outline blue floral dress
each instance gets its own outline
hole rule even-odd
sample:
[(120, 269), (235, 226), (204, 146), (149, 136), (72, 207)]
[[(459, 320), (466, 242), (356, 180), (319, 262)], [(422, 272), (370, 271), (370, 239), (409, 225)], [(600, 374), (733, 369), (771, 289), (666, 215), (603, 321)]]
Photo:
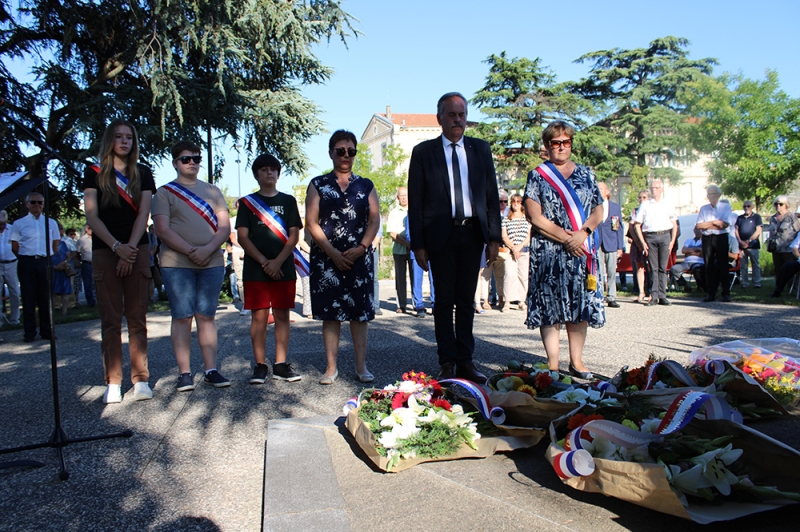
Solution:
[[(63, 271), (58, 271), (54, 269), (52, 281), (53, 285), (53, 293), (56, 295), (67, 295), (72, 294), (72, 285), (71, 278)], [(51, 256), (52, 265), (55, 266), (66, 261), (69, 250), (66, 243), (60, 240), (57, 253)]]
[[(369, 321), (374, 319), (374, 261), (371, 245), (364, 255), (355, 262), (349, 271), (342, 271), (337, 268), (330, 257), (313, 242), (310, 253), (310, 279), (312, 314), (314, 319), (337, 321)], [(353, 174), (349, 177), (349, 186), (342, 192), (334, 173), (315, 177), (310, 183), (319, 193), (319, 224), (333, 247), (341, 252), (358, 246), (366, 232), (370, 211), (369, 196), (374, 187), (371, 181)]]
[[(605, 316), (602, 295), (595, 290), (587, 290), (587, 257), (575, 257), (568, 253), (562, 245), (551, 240), (538, 232), (534, 226), (532, 233), (529, 270), (530, 274), (527, 300), (528, 314), (526, 325), (531, 328), (562, 323), (579, 323), (586, 320), (591, 327), (598, 328), (605, 324)], [(534, 170), (529, 173), (524, 195), (525, 199), (529, 198), (541, 205), (543, 215), (558, 226), (570, 230), (572, 226), (562, 202), (555, 189)], [(578, 165), (567, 180), (576, 191), (587, 217), (593, 208), (603, 203), (592, 171), (588, 166)]]

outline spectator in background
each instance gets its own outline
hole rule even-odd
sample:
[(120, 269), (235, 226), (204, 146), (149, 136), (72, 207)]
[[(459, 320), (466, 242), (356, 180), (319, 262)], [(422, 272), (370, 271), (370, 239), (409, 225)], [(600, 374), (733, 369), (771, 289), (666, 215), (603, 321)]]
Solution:
[(747, 288), (749, 284), (749, 271), (748, 262), (752, 267), (753, 271), (752, 278), (754, 288), (761, 288), (761, 269), (759, 260), (760, 248), (760, 238), (762, 231), (762, 219), (760, 215), (754, 212), (754, 204), (752, 200), (745, 200), (743, 204), (744, 214), (738, 216), (734, 228), (741, 254), (740, 272), (742, 288)]
[[(413, 251), (409, 246), (410, 252), (410, 257), (413, 264), (412, 287), (412, 302), (417, 318), (424, 318), (426, 315), (423, 292), (423, 283), (426, 272), (417, 262)], [(430, 268), (430, 262), (428, 262), (427, 276), (429, 281), (430, 298), (432, 311), (435, 304), (435, 291), (433, 279), (433, 274)], [(406, 217), (406, 234), (409, 235), (408, 226), (408, 220)], [(409, 243), (410, 246), (410, 239), (408, 239)]]
[[(509, 257), (509, 250), (502, 241), (498, 249), (498, 255), (495, 261), (488, 265), (491, 270), (490, 278), (493, 298), (496, 302), (499, 310), (500, 308), (501, 312), (505, 305), (506, 301), (504, 293), (503, 281), (505, 277), (505, 259)], [(501, 221), (508, 215), (509, 209), (508, 196), (507, 192), (500, 190), (499, 195), (499, 206)]]
[(677, 236), (677, 223), (673, 205), (663, 197), (663, 181), (656, 179), (651, 184), (651, 198), (640, 205), (635, 218), (635, 229), (640, 247), (643, 253), (648, 259), (651, 277), (651, 299), (646, 305), (671, 305), (666, 297), (667, 277), (666, 269), (671, 251), (675, 244)]
[(72, 239), (66, 236), (63, 225), (58, 221), (58, 227), (61, 238), (59, 240), (57, 252), (51, 258), (53, 268), (52, 285), (53, 297), (59, 304), (53, 307), (61, 310), (62, 316), (66, 316), (68, 312), (70, 297), (73, 293), (71, 277), (68, 274), (68, 268), (75, 252), (70, 250), (70, 246), (67, 241), (72, 242)]
[(647, 257), (643, 252), (636, 233), (634, 222), (638, 211), (641, 207), (649, 198), (649, 192), (645, 190), (638, 193), (639, 206), (633, 210), (631, 217), (627, 234), (630, 244), (630, 251), (631, 263), (633, 271), (632, 277), (633, 277), (634, 292), (638, 291), (638, 298), (633, 302), (645, 304), (647, 302), (646, 298), (647, 282), (646, 278), (647, 262)]
[(397, 302), (397, 313), (407, 312), (407, 273), (412, 285), (414, 280), (412, 259), (410, 253), (410, 248), (406, 226), (408, 201), (408, 194), (407, 187), (398, 187), (397, 192), (397, 204), (389, 213), (387, 221), (387, 229), (392, 240), (392, 251), (394, 263), (395, 283)]
[(610, 201), (611, 193), (605, 182), (598, 182), (598, 188), (603, 199), (603, 213), (604, 217), (597, 229), (598, 258), (601, 274), (606, 286), (606, 307), (619, 308), (619, 303), (616, 302), (616, 275), (617, 263), (624, 251), (624, 226), (622, 222), (622, 214), (621, 207), (618, 203)]
[(788, 248), (790, 249), (794, 259), (784, 263), (780, 271), (776, 273), (776, 284), (775, 291), (769, 295), (772, 298), (780, 297), (783, 290), (800, 271), (800, 232), (798, 234)]
[[(800, 219), (792, 215), (789, 204), (789, 198), (785, 195), (779, 195), (774, 200), (773, 205), (776, 209), (776, 213), (770, 217), (769, 230), (768, 250), (772, 253), (776, 276), (785, 264), (795, 259), (791, 249), (791, 244), (800, 232)], [(770, 249), (771, 245), (769, 241), (774, 242), (774, 250)]]
[[(238, 299), (242, 302), (242, 306), (240, 310), (240, 315), (245, 316), (249, 316), (252, 312), (244, 307), (243, 272), (243, 264), (245, 253), (243, 249), (239, 244), (236, 228), (232, 227), (229, 239), (232, 245), (232, 250), (231, 255), (236, 285), (237, 289)], [(235, 204), (238, 213), (240, 205), (238, 199)], [(233, 303), (237, 303), (236, 297)]]
[(81, 276), (84, 294), (87, 306), (91, 307), (95, 306), (95, 291), (93, 278), (92, 255), (92, 229), (87, 223), (84, 227), (84, 232), (78, 241), (77, 248), (80, 255), (81, 265), (80, 275)]
[(703, 250), (706, 275), (705, 281), (707, 292), (704, 302), (710, 302), (715, 301), (717, 288), (721, 284), (721, 292), (720, 302), (730, 302), (730, 285), (725, 281), (728, 277), (728, 258), (729, 248), (728, 229), (731, 217), (731, 208), (729, 203), (720, 201), (721, 193), (720, 188), (714, 184), (707, 188), (707, 196), (709, 203), (701, 207), (697, 217), (696, 228), (703, 232)]
[(694, 238), (686, 240), (681, 252), (684, 256), (683, 262), (674, 264), (670, 270), (670, 286), (681, 287), (684, 292), (690, 292), (691, 289), (683, 278), (683, 273), (690, 270), (699, 288), (705, 290), (704, 283), (705, 276), (702, 243), (702, 231), (694, 228)]
[(373, 282), (374, 290), (374, 294), (373, 303), (375, 315), (383, 315), (382, 311), (380, 307), (380, 291), (379, 276), (380, 254), (380, 243), (383, 232), (382, 220), (379, 211), (378, 216), (379, 226), (378, 231), (373, 241), (372, 246), (373, 260), (374, 278)]
[(501, 219), (501, 232), (503, 244), (509, 251), (505, 261), (503, 284), (503, 290), (506, 300), (504, 306), (500, 308), (501, 313), (508, 309), (512, 303), (516, 304), (518, 310), (525, 310), (528, 290), (531, 226), (527, 220), (522, 208), (522, 195), (515, 194), (511, 197), (509, 213)]
[(20, 300), (19, 283), (17, 271), (17, 258), (12, 250), (11, 236), (13, 229), (12, 225), (8, 223), (8, 216), (5, 210), (0, 210), (0, 298), (3, 294), (3, 286), (7, 286), (10, 306), (9, 313), (9, 323), (12, 325), (18, 325), (20, 316)]

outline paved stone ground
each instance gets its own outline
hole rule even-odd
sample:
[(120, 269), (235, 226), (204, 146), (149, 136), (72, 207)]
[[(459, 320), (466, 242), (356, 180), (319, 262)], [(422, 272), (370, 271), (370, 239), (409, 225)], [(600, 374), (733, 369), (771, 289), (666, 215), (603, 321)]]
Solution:
[[(305, 378), (297, 384), (269, 380), (264, 386), (247, 385), (252, 362), (248, 320), (230, 306), (218, 313), (220, 369), (234, 384), (228, 389), (214, 389), (201, 384), (199, 350), (192, 350), (197, 390), (183, 394), (174, 390), (177, 372), (169, 340), (169, 315), (155, 312), (148, 317), (151, 382), (156, 397), (150, 401), (103, 405), (102, 366), (99, 351), (99, 322), (93, 321), (57, 327), (61, 414), (65, 431), (72, 439), (132, 429), (134, 437), (70, 444), (64, 451), (70, 479), (59, 481), (54, 449), (48, 448), (1, 455), (0, 460), (40, 460), (45, 467), (0, 470), (0, 530), (226, 530), (367, 530), (377, 528), (416, 530), (548, 530), (701, 529), (696, 525), (609, 498), (577, 492), (561, 484), (544, 458), (545, 445), (484, 459), (425, 464), (397, 474), (380, 474), (369, 465), (338, 420), (342, 405), (361, 389), (355, 379), (352, 346), (345, 327), (340, 352), (340, 379), (330, 387), (317, 385), (324, 365), (320, 324), (294, 314), (289, 358)], [(647, 308), (623, 300), (621, 309), (610, 309), (607, 326), (589, 331), (584, 360), (595, 371), (611, 375), (623, 364), (641, 365), (650, 353), (684, 362), (695, 348), (735, 339), (758, 337), (800, 337), (800, 315), (796, 307), (728, 303), (701, 304), (697, 299), (683, 299), (668, 307)], [(0, 332), (0, 449), (47, 441), (54, 428), (48, 343), (22, 344), (20, 331)], [(407, 369), (437, 371), (433, 319), (395, 314), (392, 284), (383, 284), (384, 313), (370, 325), (368, 361), (378, 386), (393, 382)], [(476, 360), (484, 371), (498, 370), (508, 359), (539, 360), (543, 355), (539, 334), (524, 327), (522, 311), (490, 312), (476, 317)], [(796, 506), (737, 521), (736, 530), (792, 529), (795, 524)], [(757, 427), (800, 450), (800, 422), (794, 417), (775, 423), (759, 423)]]

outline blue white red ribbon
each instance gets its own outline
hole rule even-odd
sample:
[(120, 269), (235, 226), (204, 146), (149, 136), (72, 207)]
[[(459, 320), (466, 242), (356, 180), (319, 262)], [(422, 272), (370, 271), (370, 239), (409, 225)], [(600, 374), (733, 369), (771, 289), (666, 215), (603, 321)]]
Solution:
[(203, 219), (207, 222), (214, 232), (217, 232), (218, 224), (217, 218), (210, 204), (200, 197), (176, 181), (172, 181), (162, 187), (183, 201)]
[(505, 413), (501, 407), (496, 407), (492, 408), (487, 392), (480, 386), (465, 379), (456, 378), (452, 379), (438, 380), (439, 384), (446, 384), (450, 383), (459, 385), (468, 391), (471, 396), (475, 399), (479, 411), (485, 419), (495, 424), (502, 424), (505, 420)]
[[(614, 444), (628, 449), (646, 445), (684, 428), (697, 414), (701, 407), (705, 405), (705, 419), (726, 419), (741, 423), (741, 415), (720, 398), (703, 392), (687, 391), (677, 396), (670, 406), (655, 433), (645, 433), (608, 420), (593, 420), (570, 432), (565, 438), (564, 445), (567, 451), (554, 457), (554, 468), (561, 478), (568, 478), (574, 475), (566, 464), (572, 464), (585, 459), (585, 455), (576, 456), (576, 452), (585, 451), (580, 439), (591, 440), (593, 436), (600, 436)], [(594, 467), (582, 469), (590, 474)]]
[(657, 368), (664, 366), (678, 381), (687, 386), (697, 386), (697, 384), (685, 368), (678, 363), (672, 360), (666, 360), (652, 363), (648, 368), (647, 381), (644, 390), (650, 390), (655, 383)]
[(609, 381), (596, 381), (593, 385), (597, 390), (602, 392), (609, 393), (615, 393), (617, 390), (616, 386)]
[[(138, 207), (134, 202), (132, 197), (128, 191), (129, 181), (122, 173), (115, 169), (117, 191), (122, 198), (130, 205), (135, 212), (138, 212)], [(97, 165), (93, 165), (89, 167), (99, 174), (102, 169)]]
[[(240, 199), (240, 203), (242, 203), (268, 228), (285, 244), (289, 240), (288, 229), (284, 220), (260, 197), (254, 193)], [(293, 260), (295, 269), (300, 277), (305, 277), (309, 275), (310, 271), (310, 266), (308, 262), (296, 248), (293, 251)]]

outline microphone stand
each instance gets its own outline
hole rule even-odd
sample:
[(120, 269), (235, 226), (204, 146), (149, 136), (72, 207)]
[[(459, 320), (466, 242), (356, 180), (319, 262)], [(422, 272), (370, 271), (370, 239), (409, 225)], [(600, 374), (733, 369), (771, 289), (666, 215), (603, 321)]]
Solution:
[[(69, 444), (121, 437), (131, 437), (134, 433), (130, 430), (115, 433), (70, 439), (64, 430), (61, 421), (61, 415), (58, 380), (58, 373), (54, 317), (53, 298), (48, 296), (49, 302), (48, 309), (51, 327), (50, 336), (50, 351), (54, 414), (54, 429), (49, 441), (12, 448), (0, 449), (0, 454), (12, 453), (47, 447), (55, 448), (59, 464), (59, 478), (64, 481), (69, 478), (64, 457), (64, 448)], [(40, 160), (41, 176), (43, 183), (46, 247), (48, 292), (52, 291), (52, 243), (50, 239), (49, 196), (48, 189), (47, 168), (49, 161), (53, 158), (58, 159), (66, 168), (80, 176), (80, 172), (73, 165), (56, 151), (8, 113), (2, 106), (4, 102), (0, 99), (0, 113), (28, 136), (40, 149)], [(19, 460), (8, 462), (0, 463), (0, 469), (29, 466), (36, 467), (43, 467), (43, 463), (30, 460)]]

